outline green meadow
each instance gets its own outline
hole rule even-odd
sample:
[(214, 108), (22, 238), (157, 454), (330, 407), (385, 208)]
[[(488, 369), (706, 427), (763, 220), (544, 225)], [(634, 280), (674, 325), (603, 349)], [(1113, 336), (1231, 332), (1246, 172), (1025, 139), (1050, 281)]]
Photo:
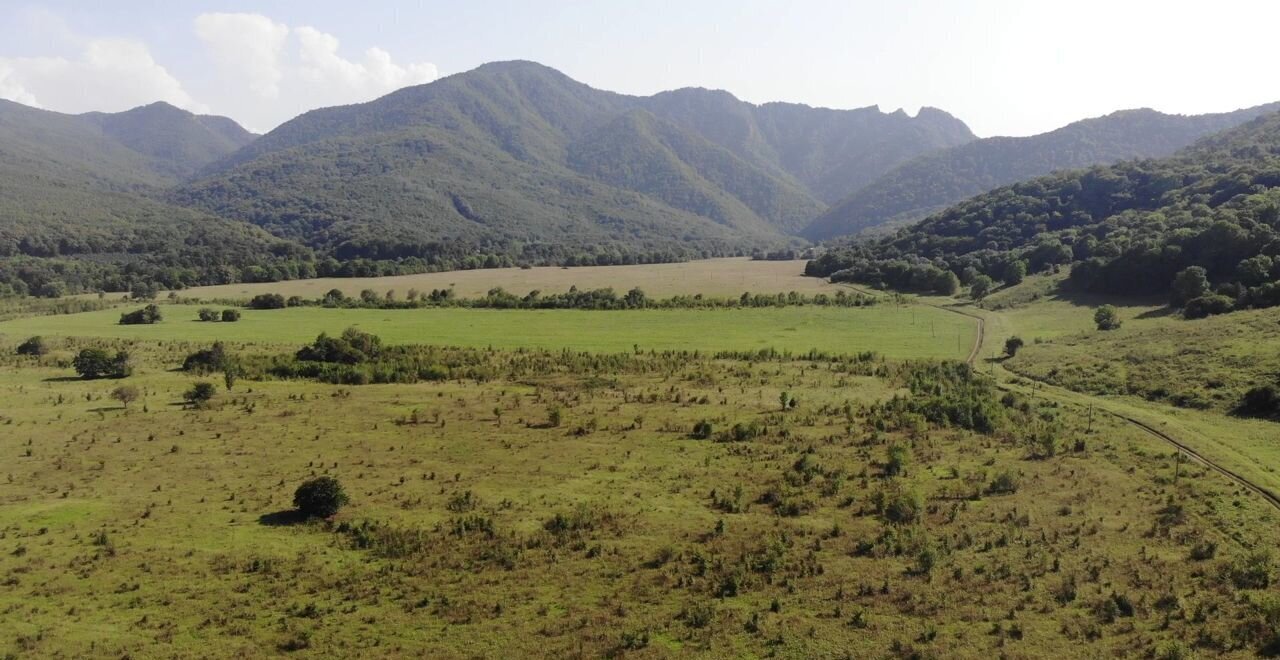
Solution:
[(803, 353), (813, 349), (835, 353), (875, 352), (887, 357), (964, 358), (975, 340), (976, 328), (971, 318), (927, 307), (884, 304), (860, 308), (797, 307), (712, 310), (681, 309), (612, 311), (449, 309), (382, 310), (303, 307), (278, 310), (246, 310), (237, 323), (205, 323), (196, 321), (197, 305), (161, 305), (165, 320), (155, 325), (118, 325), (120, 313), (142, 305), (65, 315), (34, 316), (0, 323), (0, 334), (19, 340), (31, 335), (197, 341), (226, 341), (250, 343), (299, 344), (312, 340), (321, 332), (336, 334), (351, 326), (376, 334), (388, 343), (510, 348), (563, 348), (601, 352), (625, 352), (635, 348), (661, 350), (741, 351), (773, 348)]

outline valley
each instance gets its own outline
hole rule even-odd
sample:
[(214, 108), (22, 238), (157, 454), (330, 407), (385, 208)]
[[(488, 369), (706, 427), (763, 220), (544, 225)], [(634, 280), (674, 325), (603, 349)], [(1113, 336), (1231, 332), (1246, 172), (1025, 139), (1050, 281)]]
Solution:
[(1280, 658), (1280, 104), (1275, 86), (1251, 72), (1280, 13), (1269, 6), (1139, 9), (927, 2), (911, 9), (820, 1), (802, 10), (753, 2), (647, 7), (376, 3), (350, 7), (277, 3), (274, 14), (123, 0), (109, 9), (22, 5), (0, 20), (0, 660), (35, 658), (1135, 658), (1159, 660)]

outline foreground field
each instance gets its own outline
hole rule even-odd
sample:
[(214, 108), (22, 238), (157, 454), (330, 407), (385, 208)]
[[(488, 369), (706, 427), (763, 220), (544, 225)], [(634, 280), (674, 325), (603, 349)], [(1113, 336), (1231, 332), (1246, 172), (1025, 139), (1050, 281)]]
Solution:
[(35, 316), (0, 323), (0, 334), (17, 341), (33, 335), (235, 342), (304, 343), (323, 331), (335, 335), (351, 325), (376, 334), (388, 342), (508, 348), (563, 348), (610, 352), (631, 351), (636, 346), (644, 350), (700, 350), (704, 351), (776, 349), (803, 353), (813, 349), (837, 353), (873, 351), (889, 357), (964, 358), (974, 341), (976, 330), (972, 320), (932, 308), (884, 304), (861, 308), (802, 307), (716, 310), (649, 310), (613, 311), (424, 309), (396, 310), (301, 308), (264, 311), (247, 310), (238, 323), (197, 323), (195, 306), (162, 305), (166, 320), (156, 325), (118, 325), (119, 308), (68, 315)]
[(480, 297), (496, 286), (521, 296), (534, 289), (549, 293), (564, 292), (574, 285), (581, 289), (613, 288), (621, 292), (638, 286), (651, 296), (664, 297), (679, 295), (738, 296), (744, 292), (761, 293), (832, 293), (840, 288), (821, 279), (802, 277), (805, 261), (754, 261), (748, 258), (726, 258), (666, 264), (561, 268), (555, 267), (488, 269), (373, 278), (326, 278), (273, 283), (245, 283), (194, 288), (179, 292), (184, 296), (205, 299), (247, 299), (262, 292), (316, 298), (335, 288), (350, 296), (358, 295), (362, 290), (370, 289), (382, 295), (389, 291), (404, 294), (411, 289), (423, 291), (453, 288), (458, 296), (466, 298)]
[[(941, 372), (877, 361), (716, 361), (685, 354), (596, 358), (547, 354), (537, 374), (502, 375), (516, 355), (488, 352), (498, 375), (492, 380), (346, 387), (303, 382), (243, 381), (199, 410), (177, 405), (195, 378), (172, 370), (197, 344), (113, 341), (101, 345), (133, 351), (137, 372), (125, 381), (72, 381), (63, 362), (82, 342), (59, 342), (45, 359), (14, 358), (12, 343), (0, 345), (0, 455), (8, 456), (0, 486), (0, 651), (34, 657), (314, 656), (441, 657), (751, 657), (1049, 657), (1253, 655), (1277, 632), (1278, 594), (1259, 575), (1273, 575), (1280, 516), (1215, 473), (1175, 459), (1166, 446), (1125, 426), (1017, 399), (999, 403), (964, 377), (950, 384), (935, 409), (929, 382)], [(297, 523), (287, 510), (298, 482), (322, 473), (340, 478), (353, 502), (331, 522)], [(996, 426), (984, 432), (929, 420), (932, 412), (987, 407)], [(106, 397), (121, 382), (139, 387), (144, 396), (127, 409)], [(715, 429), (707, 440), (690, 436), (703, 420)], [(783, 411), (783, 390), (798, 403)]]

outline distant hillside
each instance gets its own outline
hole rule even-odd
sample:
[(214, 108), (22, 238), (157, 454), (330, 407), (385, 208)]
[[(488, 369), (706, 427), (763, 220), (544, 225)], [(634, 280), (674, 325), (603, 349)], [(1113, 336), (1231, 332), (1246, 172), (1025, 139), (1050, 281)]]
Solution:
[(702, 256), (786, 245), (790, 235), (824, 207), (820, 200), (842, 186), (841, 195), (911, 156), (973, 139), (965, 125), (941, 112), (927, 112), (916, 118), (873, 110), (835, 111), (792, 106), (752, 106), (722, 92), (690, 89), (645, 99), (595, 90), (549, 68), (525, 61), (495, 64), (394, 93), (369, 103), (308, 112), (249, 144), (173, 194), (173, 201), (262, 226), (275, 234), (345, 257), (436, 259), (450, 250), (483, 249), (541, 261), (576, 254), (608, 264), (617, 259)]
[(865, 186), (898, 164), (920, 155), (976, 139), (965, 123), (939, 110), (925, 107), (915, 119), (900, 111), (884, 114), (874, 107), (854, 110), (834, 110), (787, 103), (772, 103), (756, 106), (740, 101), (726, 92), (697, 89), (680, 89), (640, 100), (643, 106), (655, 114), (685, 127), (755, 163), (790, 177), (805, 186), (815, 198), (830, 204)]
[(1045, 134), (1022, 138), (987, 138), (926, 155), (904, 163), (832, 207), (800, 233), (811, 240), (823, 240), (888, 225), (900, 225), (918, 219), (971, 196), (1002, 186), (1057, 171), (1117, 162), (1128, 159), (1165, 157), (1203, 137), (1280, 109), (1279, 103), (1227, 113), (1192, 116), (1167, 115), (1149, 109), (1121, 111), (1103, 117), (1081, 121)]
[(250, 269), (265, 278), (274, 265), (307, 256), (305, 250), (284, 243), (255, 227), (169, 204), (154, 198), (171, 179), (156, 171), (154, 160), (131, 149), (103, 131), (95, 121), (0, 101), (0, 293), (22, 282), (20, 289), (46, 293), (104, 287), (127, 289), (133, 280), (146, 279), (179, 285), (215, 282), (228, 276), (240, 278)]
[(227, 156), (251, 142), (255, 136), (228, 118), (196, 115), (163, 102), (153, 104), (118, 113), (90, 113), (80, 116), (101, 128), (102, 132), (126, 147), (148, 158), (152, 169), (163, 175), (177, 179), (185, 179), (207, 165)]
[(1272, 113), (1203, 140), (1167, 159), (1122, 162), (1116, 165), (1064, 172), (1001, 188), (973, 198), (887, 237), (832, 250), (807, 266), (808, 274), (906, 289), (952, 292), (956, 278), (968, 285), (984, 276), (1013, 283), (1023, 274), (1072, 264), (1070, 284), (1084, 290), (1116, 294), (1169, 294), (1171, 303), (1194, 316), (1246, 307), (1268, 307), (1280, 304), (1280, 113)]

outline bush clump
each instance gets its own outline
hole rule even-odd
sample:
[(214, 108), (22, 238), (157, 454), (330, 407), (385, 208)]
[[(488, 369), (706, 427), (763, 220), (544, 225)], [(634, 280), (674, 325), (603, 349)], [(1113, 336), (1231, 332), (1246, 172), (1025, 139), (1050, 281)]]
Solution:
[(162, 315), (158, 306), (154, 304), (150, 304), (141, 309), (123, 314), (120, 319), (119, 324), (124, 325), (131, 325), (154, 324), (162, 321)]
[(305, 516), (327, 518), (337, 513), (349, 500), (338, 480), (332, 477), (322, 476), (305, 482), (296, 489), (293, 502), (298, 511)]
[(19, 355), (32, 356), (37, 357), (45, 355), (49, 352), (49, 347), (42, 337), (38, 336), (32, 336), (17, 347), (16, 352)]
[(95, 348), (88, 348), (82, 350), (73, 360), (72, 364), (78, 375), (87, 380), (106, 378), (124, 378), (132, 375), (133, 367), (130, 355), (125, 351), (119, 351), (113, 356), (104, 350)]
[(282, 309), (286, 307), (286, 299), (280, 294), (259, 294), (250, 300), (248, 305), (251, 309), (264, 310)]

